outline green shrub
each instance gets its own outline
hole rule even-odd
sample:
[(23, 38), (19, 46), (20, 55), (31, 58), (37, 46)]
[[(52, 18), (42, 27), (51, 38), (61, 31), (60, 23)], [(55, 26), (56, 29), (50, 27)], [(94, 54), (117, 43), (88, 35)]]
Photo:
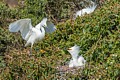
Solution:
[[(8, 30), (8, 26), (14, 19), (27, 18), (31, 18), (34, 26), (36, 24), (46, 15), (47, 16), (49, 15), (44, 12), (46, 8), (42, 6), (46, 6), (49, 2), (45, 1), (45, 3), (41, 4), (42, 0), (36, 0), (28, 1), (26, 0), (24, 8), (21, 7), (17, 9), (10, 9), (3, 4), (1, 2), (0, 9), (1, 16), (0, 19), (0, 43), (1, 41), (0, 50), (3, 52), (4, 56), (0, 57), (0, 62), (1, 60), (0, 67), (0, 72), (1, 70), (0, 77), (2, 79), (12, 79), (10, 80), (17, 79), (22, 79), (20, 80), (27, 79), (36, 79), (34, 80), (45, 79), (49, 80), (52, 79), (60, 79), (60, 75), (57, 75), (58, 71), (56, 69), (57, 65), (58, 66), (64, 65), (70, 58), (70, 54), (67, 51), (67, 49), (75, 44), (79, 45), (81, 49), (80, 51), (80, 55), (82, 54), (85, 58), (87, 61), (86, 65), (82, 72), (75, 75), (73, 75), (70, 73), (66, 74), (64, 78), (75, 79), (100, 79), (105, 80), (110, 79), (114, 80), (118, 78), (119, 78), (120, 70), (119, 64), (120, 62), (120, 35), (120, 9), (119, 4), (117, 0), (111, 1), (105, 1), (105, 4), (100, 8), (98, 7), (93, 13), (86, 15), (82, 17), (78, 17), (75, 21), (68, 20), (65, 22), (57, 24), (57, 31), (51, 34), (47, 34), (44, 40), (39, 43), (35, 44), (33, 50), (33, 56), (28, 56), (29, 51), (29, 47), (27, 48), (23, 48), (25, 41), (24, 43), (19, 33), (10, 33)], [(60, 18), (61, 20), (62, 16), (57, 16), (63, 13), (59, 13), (55, 15)], [(40, 50), (44, 50), (46, 52), (41, 52)], [(62, 0), (61, 3), (65, 3)], [(62, 65), (58, 65), (59, 62)], [(54, 4), (55, 6), (55, 3), (51, 0)]]

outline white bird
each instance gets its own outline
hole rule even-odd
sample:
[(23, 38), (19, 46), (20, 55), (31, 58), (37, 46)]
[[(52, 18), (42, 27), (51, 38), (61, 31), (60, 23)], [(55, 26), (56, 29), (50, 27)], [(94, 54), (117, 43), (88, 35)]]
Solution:
[(20, 31), (21, 33), (22, 38), (28, 42), (25, 44), (25, 47), (29, 45), (30, 43), (31, 45), (30, 53), (32, 53), (32, 48), (34, 43), (38, 41), (41, 41), (45, 36), (45, 31), (47, 33), (51, 33), (55, 31), (56, 29), (55, 25), (51, 22), (46, 19), (48, 18), (43, 18), (43, 20), (38, 24), (34, 27), (31, 25), (31, 19), (21, 19), (14, 22), (9, 25), (9, 31), (12, 32), (16, 32)]
[(91, 13), (96, 9), (97, 5), (98, 4), (96, 4), (93, 2), (92, 1), (93, 5), (92, 6), (84, 8), (83, 9), (76, 12), (75, 17), (76, 18), (79, 16), (84, 16), (86, 14), (90, 14)]
[(76, 45), (74, 45), (74, 46), (68, 49), (68, 52), (71, 54), (72, 58), (69, 63), (69, 67), (75, 67), (84, 66), (86, 61), (82, 55), (80, 56), (79, 57), (80, 47)]

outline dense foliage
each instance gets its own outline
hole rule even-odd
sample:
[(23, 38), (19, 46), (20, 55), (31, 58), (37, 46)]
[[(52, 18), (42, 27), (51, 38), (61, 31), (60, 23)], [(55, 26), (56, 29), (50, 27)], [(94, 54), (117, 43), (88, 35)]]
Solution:
[[(70, 13), (74, 13), (70, 11), (75, 7), (70, 6), (70, 1), (66, 1), (62, 0), (59, 1), (55, 0), (26, 0), (24, 5), (25, 6), (12, 9), (8, 8), (4, 3), (0, 2), (0, 63), (0, 79), (6, 80), (7, 79), (14, 80), (12, 79), (19, 80), (17, 79), (23, 80), (34, 79), (32, 80), (47, 79), (47, 80), (54, 79), (88, 79), (100, 79), (105, 80), (110, 79), (114, 80), (120, 78), (120, 23), (120, 6), (118, 1), (117, 0), (109, 1), (110, 0), (105, 1), (103, 6), (99, 7), (92, 13), (88, 15), (86, 14), (85, 16), (79, 17), (74, 21), (70, 19), (72, 17), (67, 17), (74, 14), (67, 14)], [(57, 21), (56, 27), (57, 25), (57, 31), (52, 34), (47, 34), (44, 40), (34, 45), (33, 56), (28, 56), (29, 52), (29, 47), (25, 48), (24, 47), (25, 42), (21, 37), (19, 33), (10, 33), (8, 30), (8, 25), (12, 22), (18, 19), (25, 18), (31, 18), (32, 20), (33, 26), (40, 22), (40, 20), (45, 16), (46, 16), (51, 19), (55, 24)], [(75, 74), (69, 73), (67, 73), (61, 76), (57, 70), (56, 67), (62, 65), (63, 65), (68, 61), (71, 59), (70, 55), (67, 51), (67, 47), (68, 48), (74, 45), (75, 44), (79, 45), (81, 49), (80, 54), (84, 56), (87, 61), (86, 65), (84, 69), (80, 70), (80, 74), (79, 72)], [(66, 21), (58, 23), (60, 19), (65, 19)]]

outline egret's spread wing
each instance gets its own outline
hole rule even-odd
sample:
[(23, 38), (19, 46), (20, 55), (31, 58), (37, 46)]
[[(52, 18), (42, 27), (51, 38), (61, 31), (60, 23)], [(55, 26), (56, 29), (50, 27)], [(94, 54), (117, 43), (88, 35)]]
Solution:
[(55, 31), (56, 29), (55, 25), (51, 22), (49, 21), (46, 22), (47, 26), (46, 28), (45, 26), (45, 30), (47, 33), (51, 33)]
[(97, 4), (93, 3), (93, 5), (85, 8), (76, 12), (75, 17), (79, 16), (83, 16), (87, 13), (88, 14), (92, 13), (96, 8), (97, 6)]
[(94, 4), (92, 6), (85, 8), (87, 9), (83, 12), (86, 12), (88, 14), (92, 13), (95, 9), (97, 6), (98, 5)]
[(31, 28), (32, 30), (31, 19), (21, 19), (19, 20), (18, 20), (14, 22), (9, 25), (9, 31), (12, 32), (16, 32), (20, 31), (23, 39), (25, 39), (25, 37), (29, 31)]

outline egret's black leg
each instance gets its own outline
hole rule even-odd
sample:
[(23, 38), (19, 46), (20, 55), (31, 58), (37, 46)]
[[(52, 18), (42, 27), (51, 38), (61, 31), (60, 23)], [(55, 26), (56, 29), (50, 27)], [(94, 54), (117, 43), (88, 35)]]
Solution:
[(32, 50), (33, 44), (31, 44), (30, 53), (29, 55), (32, 56)]

